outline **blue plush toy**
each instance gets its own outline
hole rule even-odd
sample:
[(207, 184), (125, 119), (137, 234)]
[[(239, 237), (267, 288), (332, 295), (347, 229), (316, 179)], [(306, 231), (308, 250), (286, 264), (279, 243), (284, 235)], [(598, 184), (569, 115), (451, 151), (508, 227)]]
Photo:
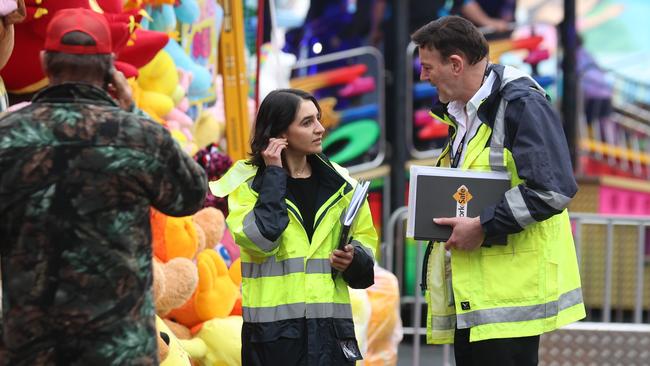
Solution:
[(188, 92), (188, 97), (191, 99), (198, 99), (205, 96), (209, 92), (212, 80), (210, 72), (206, 68), (199, 65), (193, 61), (189, 55), (187, 55), (180, 45), (175, 41), (170, 39), (164, 50), (170, 54), (176, 65), (179, 68), (192, 73), (193, 77)]
[(196, 0), (181, 0), (174, 8), (177, 20), (181, 23), (188, 24), (192, 24), (196, 22), (199, 18), (200, 12), (199, 6)]

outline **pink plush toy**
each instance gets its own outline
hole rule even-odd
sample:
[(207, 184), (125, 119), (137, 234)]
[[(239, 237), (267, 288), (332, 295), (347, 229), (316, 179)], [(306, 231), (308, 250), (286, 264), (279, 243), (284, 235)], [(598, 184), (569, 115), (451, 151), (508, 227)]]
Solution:
[(13, 12), (18, 9), (18, 7), (17, 0), (0, 0), (0, 16), (5, 16)]

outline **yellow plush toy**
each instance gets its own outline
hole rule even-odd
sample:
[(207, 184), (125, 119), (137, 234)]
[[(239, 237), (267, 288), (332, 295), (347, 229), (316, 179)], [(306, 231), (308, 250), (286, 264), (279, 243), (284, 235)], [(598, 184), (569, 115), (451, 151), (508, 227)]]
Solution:
[(237, 366), (241, 365), (241, 332), (243, 321), (241, 316), (230, 316), (225, 318), (217, 318), (204, 322), (195, 334), (195, 339), (201, 339), (207, 347), (207, 349), (201, 361), (202, 365), (219, 366)]
[(156, 316), (156, 325), (159, 336), (158, 340), (160, 364), (162, 366), (191, 366), (192, 364), (188, 354), (174, 334), (160, 317)]

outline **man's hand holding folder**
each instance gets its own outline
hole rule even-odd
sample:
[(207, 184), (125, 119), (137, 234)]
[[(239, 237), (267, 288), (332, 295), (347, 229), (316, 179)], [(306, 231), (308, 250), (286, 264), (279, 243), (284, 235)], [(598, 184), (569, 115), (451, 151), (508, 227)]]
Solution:
[(366, 199), (368, 192), (370, 181), (359, 181), (355, 188), (350, 202), (347, 208), (343, 213), (341, 219), (341, 232), (339, 238), (339, 243), (337, 248), (330, 257), (330, 261), (332, 266), (332, 274), (334, 278), (338, 272), (343, 270), (348, 267), (352, 260), (354, 255), (354, 248), (351, 244), (353, 237), (353, 230), (357, 215)]
[(483, 245), (505, 245), (508, 237), (492, 237), (486, 238), (480, 222), (480, 216), (484, 209), (488, 209), (501, 201), (507, 191), (511, 188), (510, 177), (507, 172), (495, 171), (475, 171), (413, 165), (410, 169), (410, 178), (407, 232), (407, 237), (412, 237), (418, 240), (430, 240), (446, 243), (447, 249), (474, 250)]
[(461, 250), (466, 250), (470, 251), (479, 247), (485, 241), (485, 236), (480, 221), (480, 217), (475, 217), (471, 218), (465, 217), (448, 217), (444, 218), (434, 218), (433, 220), (435, 224), (451, 226), (452, 230), (452, 234), (445, 243), (445, 249), (449, 250), (453, 248)]

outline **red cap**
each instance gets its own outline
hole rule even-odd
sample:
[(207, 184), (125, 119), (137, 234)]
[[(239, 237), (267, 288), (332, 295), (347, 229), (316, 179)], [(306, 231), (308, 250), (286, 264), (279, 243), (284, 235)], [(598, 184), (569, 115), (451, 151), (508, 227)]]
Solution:
[[(108, 54), (112, 53), (112, 47), (110, 27), (104, 16), (91, 10), (80, 8), (73, 8), (71, 9), (63, 9), (57, 12), (50, 22), (47, 28), (44, 50), (58, 52), (73, 54)], [(95, 40), (96, 45), (72, 45), (62, 44), (61, 40), (66, 33), (78, 31), (86, 34)]]

